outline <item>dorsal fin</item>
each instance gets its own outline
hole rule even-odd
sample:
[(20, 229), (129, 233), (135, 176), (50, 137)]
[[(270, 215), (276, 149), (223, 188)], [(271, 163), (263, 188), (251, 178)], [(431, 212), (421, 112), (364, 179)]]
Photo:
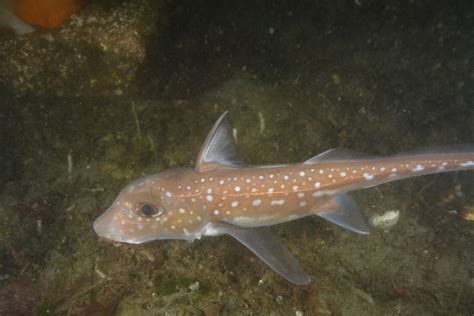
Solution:
[(195, 171), (200, 172), (210, 171), (210, 170), (221, 167), (238, 167), (241, 163), (238, 158), (236, 152), (234, 139), (228, 118), (228, 113), (227, 111), (221, 115), (212, 128), (202, 146), (196, 161)]
[(335, 148), (337, 149), (331, 149), (309, 159), (304, 162), (306, 164), (311, 164), (324, 161), (339, 161), (349, 160), (368, 159), (375, 157), (365, 154), (361, 153), (347, 149)]

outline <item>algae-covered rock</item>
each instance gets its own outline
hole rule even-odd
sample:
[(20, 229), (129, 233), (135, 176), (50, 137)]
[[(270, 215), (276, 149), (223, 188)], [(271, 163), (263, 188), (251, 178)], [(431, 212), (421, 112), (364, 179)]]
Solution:
[(137, 1), (117, 2), (113, 5), (101, 5), (101, 1), (93, 2), (71, 18), (69, 22), (59, 29), (46, 31), (42, 30), (22, 36), (0, 32), (0, 83), (18, 92), (54, 96), (89, 96), (122, 95), (127, 93), (138, 68), (145, 58), (147, 40), (152, 32), (156, 32), (162, 22), (160, 11), (164, 1), (139, 0)]

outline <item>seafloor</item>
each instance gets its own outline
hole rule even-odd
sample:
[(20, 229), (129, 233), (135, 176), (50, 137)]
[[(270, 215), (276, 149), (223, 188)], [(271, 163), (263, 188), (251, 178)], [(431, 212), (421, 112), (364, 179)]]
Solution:
[(203, 238), (197, 242), (157, 241), (141, 245), (117, 244), (99, 239), (92, 229), (92, 221), (103, 212), (126, 183), (139, 176), (179, 166), (192, 166), (201, 144), (216, 117), (228, 109), (236, 134), (240, 156), (249, 164), (300, 162), (329, 148), (344, 147), (371, 154), (388, 154), (432, 146), (474, 143), (474, 9), (471, 0), (463, 1), (181, 1), (138, 0), (134, 1), (93, 1), (61, 28), (22, 36), (0, 32), (0, 315), (148, 315), (474, 315), (474, 176), (472, 171), (420, 177), (356, 192), (355, 196), (367, 218), (393, 210), (400, 211), (399, 223), (386, 230), (372, 229), (369, 236), (356, 235), (318, 218), (309, 217), (274, 227), (275, 231), (313, 278), (308, 286), (294, 286), (275, 274), (244, 247), (229, 237)]

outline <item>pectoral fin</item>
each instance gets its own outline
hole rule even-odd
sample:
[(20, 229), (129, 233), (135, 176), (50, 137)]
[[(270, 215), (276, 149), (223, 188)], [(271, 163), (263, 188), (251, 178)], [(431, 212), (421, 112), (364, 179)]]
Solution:
[(239, 241), (249, 249), (263, 261), (272, 269), (281, 276), (294, 284), (301, 285), (310, 283), (310, 278), (303, 270), (296, 259), (282, 243), (272, 234), (268, 228), (244, 228), (221, 222), (212, 223), (212, 228), (219, 232), (227, 234), (233, 237)]

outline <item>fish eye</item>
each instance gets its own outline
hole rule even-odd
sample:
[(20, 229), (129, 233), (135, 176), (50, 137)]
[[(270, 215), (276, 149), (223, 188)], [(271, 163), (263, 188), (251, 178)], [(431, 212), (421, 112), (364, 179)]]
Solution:
[(157, 217), (161, 215), (164, 211), (164, 208), (160, 206), (161, 207), (158, 207), (151, 203), (147, 202), (143, 203), (138, 203), (135, 209), (135, 213), (140, 216), (151, 217)]

